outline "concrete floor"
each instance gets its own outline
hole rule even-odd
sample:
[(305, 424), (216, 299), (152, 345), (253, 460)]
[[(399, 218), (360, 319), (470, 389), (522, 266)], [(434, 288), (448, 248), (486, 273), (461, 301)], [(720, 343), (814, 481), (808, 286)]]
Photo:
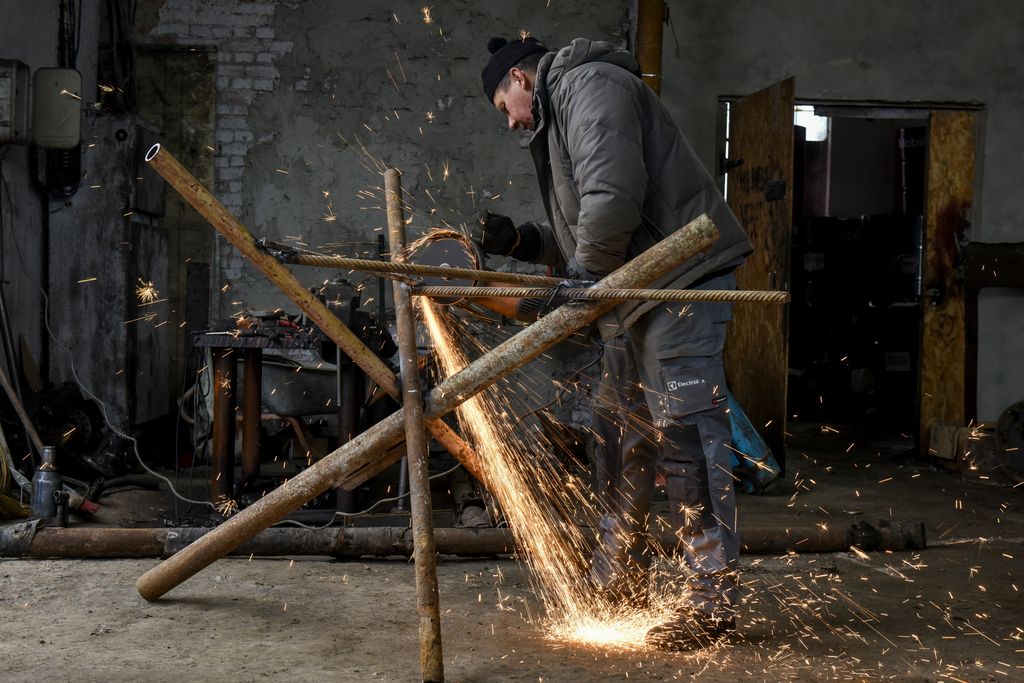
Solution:
[[(743, 575), (747, 596), (737, 636), (713, 651), (695, 654), (611, 653), (550, 642), (529, 616), (538, 611), (519, 566), (511, 560), (473, 561), (447, 560), (439, 565), (447, 678), (451, 681), (740, 680), (775, 681), (884, 680), (913, 681), (1024, 681), (1024, 603), (1019, 572), (1024, 540), (1021, 489), (963, 481), (959, 475), (899, 457), (900, 442), (873, 442), (840, 432), (801, 433), (789, 455), (789, 482), (770, 496), (741, 496), (741, 526), (846, 525), (858, 519), (924, 520), (931, 547), (919, 552), (744, 557)], [(157, 561), (0, 561), (0, 671), (4, 680), (114, 680), (319, 681), (416, 680), (418, 662), (413, 571), (409, 563), (379, 560), (350, 562), (299, 559), (221, 560), (151, 605), (137, 596), (133, 581)], [(110, 513), (128, 514), (127, 504), (114, 497), (105, 501)]]

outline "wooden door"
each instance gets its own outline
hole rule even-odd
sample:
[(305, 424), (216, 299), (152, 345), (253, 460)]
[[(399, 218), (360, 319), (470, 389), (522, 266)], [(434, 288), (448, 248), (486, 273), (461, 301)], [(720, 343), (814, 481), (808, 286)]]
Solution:
[(931, 426), (938, 421), (964, 425), (966, 420), (965, 389), (966, 327), (963, 283), (959, 271), (961, 249), (969, 223), (969, 211), (972, 205), (975, 168), (975, 114), (968, 111), (933, 111), (930, 117), (927, 164), (924, 248), (922, 267), (922, 306), (919, 381), (920, 418), (917, 437), (920, 452), (927, 456)]
[[(789, 288), (794, 142), (794, 79), (789, 79), (735, 102), (730, 109), (729, 141), (728, 202), (754, 245), (754, 252), (736, 272), (739, 289), (776, 290)], [(788, 363), (788, 306), (745, 303), (735, 305), (725, 352), (728, 383), (734, 395), (781, 465), (784, 461), (784, 441)]]

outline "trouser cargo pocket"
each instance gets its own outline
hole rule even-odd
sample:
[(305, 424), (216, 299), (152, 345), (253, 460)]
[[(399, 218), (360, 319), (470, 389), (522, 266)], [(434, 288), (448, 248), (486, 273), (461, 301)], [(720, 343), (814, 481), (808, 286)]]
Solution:
[(681, 357), (659, 360), (661, 385), (658, 410), (655, 416), (656, 423), (667, 425), (689, 415), (725, 406), (727, 398), (723, 364), (720, 355), (705, 357)]

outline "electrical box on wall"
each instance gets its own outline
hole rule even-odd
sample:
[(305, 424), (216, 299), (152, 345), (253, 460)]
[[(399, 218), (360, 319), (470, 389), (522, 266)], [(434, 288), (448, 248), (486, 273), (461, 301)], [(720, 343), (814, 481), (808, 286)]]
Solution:
[(29, 104), (30, 100), (29, 89), (29, 70), (27, 65), (17, 60), (0, 60), (0, 144), (24, 144), (29, 142)]
[(32, 137), (35, 143), (41, 147), (53, 149), (70, 149), (79, 145), (81, 124), (81, 100), (82, 78), (80, 73), (73, 69), (49, 68), (40, 68), (35, 72), (33, 81), (32, 122)]

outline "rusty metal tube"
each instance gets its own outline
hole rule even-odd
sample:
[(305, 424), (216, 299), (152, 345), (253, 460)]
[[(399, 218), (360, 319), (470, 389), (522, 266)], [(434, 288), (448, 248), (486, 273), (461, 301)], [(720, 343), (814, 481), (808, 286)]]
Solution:
[[(104, 559), (169, 558), (212, 531), (207, 528), (62, 528), (40, 527), (36, 521), (4, 527), (0, 534), (0, 557), (32, 559)], [(362, 557), (411, 557), (414, 551), (414, 535), (410, 527), (339, 527), (320, 529), (281, 527), (265, 529), (229, 553), (233, 556), (327, 556), (340, 559), (356, 559)], [(480, 529), (442, 528), (435, 530), (436, 550), (441, 554), (468, 557), (510, 555), (514, 553), (514, 540), (507, 529), (484, 528)]]
[[(402, 403), (405, 420), (405, 437), (412, 523), (414, 536), (414, 556), (419, 627), (421, 680), (439, 683), (444, 679), (438, 586), (436, 568), (436, 551), (433, 532), (431, 489), (427, 448), (424, 429), (423, 394), (420, 385), (414, 309), (408, 285), (395, 281), (393, 285), (402, 388)], [(405, 257), (407, 242), (401, 195), (400, 174), (395, 168), (385, 171), (385, 195), (390, 253), (393, 261), (402, 262)]]
[(662, 82), (662, 65), (664, 25), (666, 12), (666, 5), (665, 0), (637, 0), (637, 27), (635, 44), (635, 55), (639, 65), (643, 81), (656, 93), (660, 95)]
[[(145, 160), (223, 236), (291, 300), (350, 358), (376, 383), (392, 397), (399, 398), (398, 383), (391, 369), (346, 326), (282, 264), (258, 245), (249, 231), (197, 180), (168, 152), (157, 143), (148, 151)], [(471, 447), (443, 422), (431, 420), (426, 425), (432, 437), (440, 443), (475, 476), (483, 481), (476, 454)], [(350, 489), (358, 484), (339, 480), (335, 483)]]
[[(45, 528), (37, 528), (31, 539), (24, 557), (43, 558), (82, 558), (95, 559), (156, 557), (163, 556), (169, 529), (85, 528)], [(5, 547), (0, 547), (0, 556), (12, 556)]]
[[(182, 552), (142, 575), (135, 586), (146, 600), (154, 600), (328, 488), (333, 483), (381, 465), (381, 456), (401, 440), (403, 431), (403, 414), (398, 411), (361, 434), (244, 510)], [(427, 418), (437, 420), (489, 385), (496, 382), (613, 308), (615, 301), (576, 302), (561, 307), (504, 342), (434, 388), (426, 397), (424, 414)], [(631, 288), (644, 286), (666, 274), (713, 243), (719, 235), (710, 219), (703, 215), (630, 261), (598, 283), (597, 287)]]
[(260, 457), (262, 378), (262, 349), (256, 348), (243, 349), (243, 381), (242, 404), (243, 429), (242, 440), (242, 486), (247, 489), (253, 488), (260, 475)]
[(234, 349), (223, 349), (213, 348), (212, 359), (214, 373), (213, 396), (212, 442), (210, 476), (210, 500), (221, 501), (231, 498), (233, 494), (236, 429), (235, 412), (237, 377), (237, 367)]
[[(210, 532), (208, 528), (37, 528), (30, 522), (5, 528), (0, 534), (0, 557), (41, 559), (48, 558), (82, 559), (143, 558), (171, 557)], [(860, 523), (848, 527), (822, 528), (815, 526), (781, 528), (771, 527), (740, 528), (741, 555), (767, 555), (845, 552), (853, 546), (866, 552), (920, 550), (927, 547), (924, 523), (905, 521), (876, 526)], [(231, 556), (327, 556), (340, 559), (357, 559), (363, 557), (411, 557), (414, 550), (414, 536), (410, 527), (340, 527), (321, 529), (282, 527), (265, 529), (230, 552)], [(472, 557), (510, 555), (515, 552), (513, 536), (508, 528), (442, 528), (434, 531), (436, 549), (439, 554)], [(655, 552), (671, 552), (674, 548), (674, 538), (670, 532), (656, 534)], [(591, 541), (596, 534), (584, 529), (583, 536)]]
[(788, 303), (791, 295), (784, 291), (714, 290), (609, 289), (571, 288), (543, 288), (460, 286), (422, 286), (412, 288), (412, 295), (432, 297), (503, 298), (549, 298), (553, 296), (570, 300), (642, 300), (688, 302), (725, 301), (731, 302)]

